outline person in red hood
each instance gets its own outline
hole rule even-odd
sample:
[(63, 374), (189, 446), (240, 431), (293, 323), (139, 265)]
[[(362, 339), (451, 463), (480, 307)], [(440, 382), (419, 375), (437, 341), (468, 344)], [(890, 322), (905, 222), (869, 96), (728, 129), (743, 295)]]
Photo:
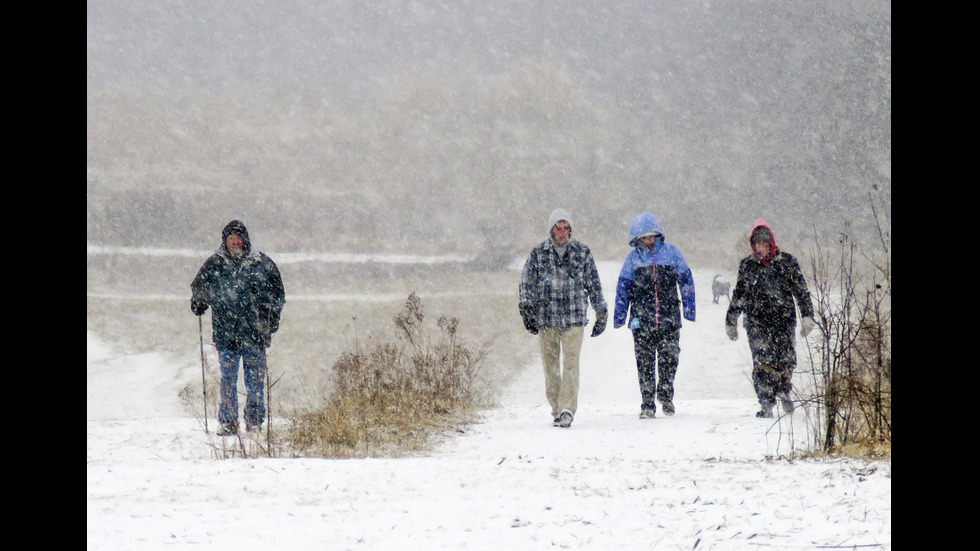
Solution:
[(796, 310), (800, 312), (800, 333), (805, 338), (814, 326), (812, 302), (804, 276), (797, 260), (777, 247), (774, 233), (765, 219), (759, 218), (754, 223), (749, 239), (752, 253), (740, 262), (737, 279), (726, 317), (726, 333), (733, 342), (738, 339), (737, 320), (744, 313), (744, 324), (753, 360), (753, 385), (761, 407), (757, 417), (771, 417), (776, 399), (780, 400), (784, 412), (793, 413), (794, 406), (789, 394), (792, 389), (791, 378), (796, 366), (795, 336)]

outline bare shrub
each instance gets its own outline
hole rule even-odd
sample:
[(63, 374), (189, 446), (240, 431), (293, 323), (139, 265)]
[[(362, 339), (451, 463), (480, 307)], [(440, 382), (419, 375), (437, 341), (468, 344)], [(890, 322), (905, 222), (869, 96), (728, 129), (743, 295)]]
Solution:
[(356, 457), (408, 453), (425, 449), (434, 435), (440, 434), (466, 419), (479, 407), (487, 403), (489, 386), (485, 384), (481, 369), (487, 353), (487, 347), (475, 351), (459, 343), (456, 337), (459, 320), (442, 316), (437, 319), (439, 334), (433, 337), (426, 325), (421, 299), (412, 292), (401, 311), (393, 317), (397, 340), (378, 343), (365, 351), (358, 345), (340, 355), (333, 365), (334, 390), (324, 407), (294, 414), (286, 439), (296, 454), (329, 457)]
[[(817, 340), (810, 336), (808, 351), (814, 377), (814, 395), (805, 400), (816, 407), (818, 448), (823, 452), (867, 450), (876, 455), (890, 452), (892, 418), (891, 399), (891, 272), (889, 242), (879, 217), (878, 210), (874, 210), (880, 238), (881, 251), (869, 251), (855, 243), (845, 231), (841, 233), (836, 254), (824, 250), (818, 241), (811, 259), (813, 272), (811, 276), (816, 321), (819, 332)], [(874, 195), (869, 195), (874, 209)]]

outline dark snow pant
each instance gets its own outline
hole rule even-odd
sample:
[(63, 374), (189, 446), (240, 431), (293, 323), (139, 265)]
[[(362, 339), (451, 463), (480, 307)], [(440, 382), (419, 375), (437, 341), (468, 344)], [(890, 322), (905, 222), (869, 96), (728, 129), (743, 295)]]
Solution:
[(792, 389), (791, 379), (796, 366), (796, 359), (794, 327), (762, 327), (754, 326), (745, 326), (753, 359), (753, 385), (760, 404), (771, 405), (780, 397), (788, 398), (789, 393)]
[(641, 327), (633, 329), (634, 348), (642, 403), (640, 409), (656, 410), (655, 397), (662, 403), (671, 402), (674, 394), (674, 381), (679, 361), (679, 329), (655, 329)]
[(264, 347), (242, 346), (241, 351), (218, 350), (221, 375), (220, 402), (218, 417), (220, 424), (238, 424), (238, 400), (237, 385), (239, 360), (242, 364), (246, 393), (246, 400), (244, 410), (244, 417), (248, 425), (258, 426), (265, 420), (264, 386), (266, 371), (266, 352)]

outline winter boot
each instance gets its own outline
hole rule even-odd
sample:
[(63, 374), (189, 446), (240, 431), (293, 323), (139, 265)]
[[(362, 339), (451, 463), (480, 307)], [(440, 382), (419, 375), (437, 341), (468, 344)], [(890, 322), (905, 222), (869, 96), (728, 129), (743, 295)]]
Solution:
[(671, 400), (661, 401), (661, 405), (664, 415), (671, 416), (676, 412), (673, 404)]
[(756, 413), (756, 417), (763, 418), (773, 418), (773, 402), (769, 401), (761, 401), (761, 407), (760, 411)]
[(789, 397), (788, 393), (784, 393), (780, 398), (780, 403), (784, 412), (787, 414), (792, 414), (795, 409), (793, 401)]
[(655, 419), (655, 409), (647, 408), (642, 408), (639, 417), (641, 419)]

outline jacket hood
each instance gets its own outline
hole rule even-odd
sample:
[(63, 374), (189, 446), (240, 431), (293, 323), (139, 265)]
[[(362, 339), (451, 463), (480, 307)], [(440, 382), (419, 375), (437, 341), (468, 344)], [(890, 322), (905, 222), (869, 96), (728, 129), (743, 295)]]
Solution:
[(244, 255), (248, 256), (251, 251), (251, 245), (249, 235), (244, 223), (238, 220), (233, 220), (226, 225), (222, 231), (221, 244), (219, 250), (227, 251), (225, 243), (228, 236), (232, 234), (240, 235), (243, 239), (244, 243)]
[[(762, 218), (757, 218), (754, 222), (748, 237), (749, 244), (754, 256), (767, 264), (778, 251), (774, 232), (768, 222)], [(771, 247), (771, 252), (768, 258), (759, 257), (752, 246), (753, 238), (756, 234), (756, 231), (765, 230), (769, 232), (769, 240)]]
[(630, 224), (629, 245), (635, 247), (638, 243), (638, 237), (654, 232), (661, 235), (657, 239), (658, 244), (664, 242), (663, 232), (659, 223), (654, 215), (645, 212), (634, 216)]

